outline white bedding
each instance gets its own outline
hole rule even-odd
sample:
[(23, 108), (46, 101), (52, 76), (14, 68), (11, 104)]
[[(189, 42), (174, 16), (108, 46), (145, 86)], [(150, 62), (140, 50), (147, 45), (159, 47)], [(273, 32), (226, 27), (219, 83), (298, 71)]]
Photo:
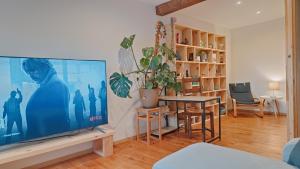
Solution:
[(198, 143), (189, 146), (178, 151), (162, 159), (155, 164), (154, 163), (153, 169), (296, 169), (296, 167), (291, 166), (284, 162), (279, 160), (275, 160), (253, 154), (241, 151), (223, 147), (205, 143)]

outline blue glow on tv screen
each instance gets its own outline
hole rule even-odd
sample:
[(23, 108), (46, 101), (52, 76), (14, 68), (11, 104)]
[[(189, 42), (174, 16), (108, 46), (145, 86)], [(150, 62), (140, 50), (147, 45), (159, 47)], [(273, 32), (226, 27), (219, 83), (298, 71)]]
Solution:
[(108, 123), (107, 101), (106, 66), (105, 61), (87, 60), (45, 59), (47, 58), (13, 57), (0, 57), (0, 145), (4, 145), (43, 138), (80, 129), (93, 127)]

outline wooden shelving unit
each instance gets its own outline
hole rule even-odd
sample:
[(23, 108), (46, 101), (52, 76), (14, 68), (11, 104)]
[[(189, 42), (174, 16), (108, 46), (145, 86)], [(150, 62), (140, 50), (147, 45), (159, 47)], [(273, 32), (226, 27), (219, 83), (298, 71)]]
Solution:
[[(196, 77), (200, 77), (202, 82), (202, 91), (201, 95), (206, 96), (221, 96), (222, 108), (223, 106), (226, 113), (227, 111), (227, 88), (226, 65), (226, 37), (222, 35), (218, 35), (214, 33), (208, 32), (193, 28), (181, 25), (174, 25), (174, 41), (173, 48), (177, 56), (176, 59), (176, 64), (177, 80), (181, 81), (182, 77), (189, 78)], [(216, 116), (218, 113), (218, 106), (215, 102), (207, 105), (207, 109), (214, 111)]]

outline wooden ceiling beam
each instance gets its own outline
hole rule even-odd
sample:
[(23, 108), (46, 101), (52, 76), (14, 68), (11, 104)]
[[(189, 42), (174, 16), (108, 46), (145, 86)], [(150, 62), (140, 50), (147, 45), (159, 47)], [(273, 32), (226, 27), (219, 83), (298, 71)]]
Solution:
[(166, 15), (177, 11), (191, 6), (199, 3), (204, 1), (206, 0), (171, 0), (169, 1), (164, 3), (157, 6), (156, 7), (156, 14), (160, 16), (164, 16)]

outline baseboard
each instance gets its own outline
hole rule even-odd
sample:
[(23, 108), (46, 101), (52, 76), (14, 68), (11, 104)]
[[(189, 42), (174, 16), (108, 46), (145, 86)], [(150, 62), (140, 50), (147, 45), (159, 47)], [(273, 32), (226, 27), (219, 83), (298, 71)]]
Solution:
[[(238, 111), (238, 115), (240, 111), (242, 113), (240, 114), (247, 113), (256, 113), (260, 111), (255, 110), (251, 110), (241, 109), (236, 111)], [(274, 112), (266, 111), (264, 111), (264, 114), (267, 115), (274, 115), (275, 116)], [(278, 113), (279, 116), (287, 116), (287, 113)], [(228, 110), (228, 114), (229, 113), (233, 114), (233, 110)]]
[[(275, 116), (274, 112), (271, 112), (267, 111), (269, 112), (264, 112), (264, 114), (269, 115), (274, 115)], [(278, 113), (279, 116), (287, 116), (287, 114), (285, 113)]]
[(135, 136), (129, 137), (116, 141), (114, 141), (114, 145), (116, 145), (124, 143), (129, 141), (136, 140), (136, 134)]

